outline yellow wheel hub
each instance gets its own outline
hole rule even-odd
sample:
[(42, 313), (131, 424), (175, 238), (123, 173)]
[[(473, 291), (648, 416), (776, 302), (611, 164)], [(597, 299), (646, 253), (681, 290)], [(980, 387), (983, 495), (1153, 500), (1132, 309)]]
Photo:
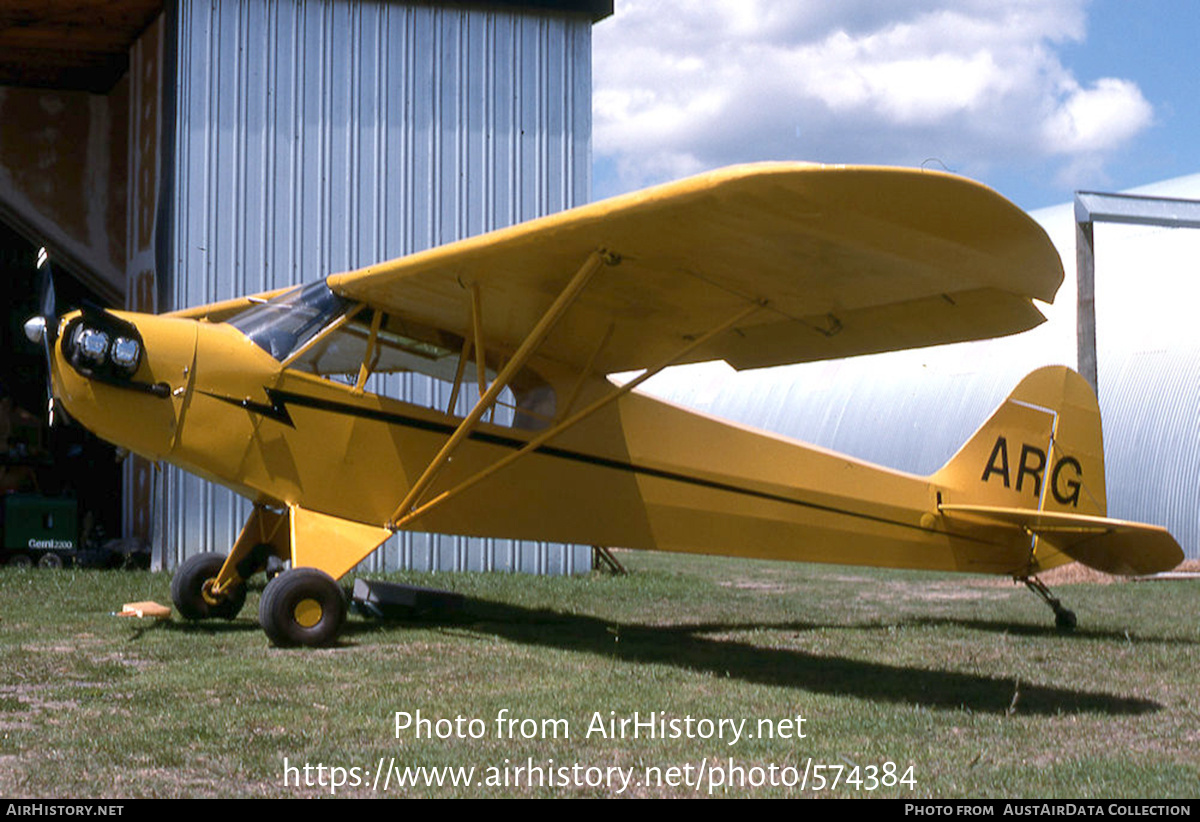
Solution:
[(202, 599), (210, 606), (217, 606), (221, 604), (224, 598), (214, 594), (216, 578), (210, 578), (203, 583), (201, 590)]
[(310, 628), (319, 623), (323, 615), (323, 609), (319, 601), (310, 598), (309, 597), (298, 602), (295, 606), (293, 612), (293, 616), (297, 624), (305, 628)]

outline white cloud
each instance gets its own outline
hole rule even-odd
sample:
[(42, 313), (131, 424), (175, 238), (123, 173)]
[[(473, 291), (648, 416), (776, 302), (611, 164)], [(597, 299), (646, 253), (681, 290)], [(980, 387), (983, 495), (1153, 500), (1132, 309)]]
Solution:
[(1061, 105), (1044, 123), (1045, 146), (1048, 151), (1065, 154), (1093, 153), (1108, 151), (1125, 142), (1142, 130), (1152, 121), (1153, 111), (1135, 84), (1125, 80), (1105, 78), (1096, 82), (1092, 88), (1086, 89), (1073, 84), (1069, 89)]
[(758, 159), (807, 159), (830, 162), (878, 162), (915, 165), (932, 156), (970, 174), (1000, 162), (1050, 160), (1067, 169), (1102, 169), (1104, 159), (1150, 125), (1154, 113), (1135, 83), (1109, 77), (1084, 86), (1066, 69), (1054, 50), (1085, 35), (1084, 0), (848, 0), (838, 3), (785, 0), (617, 0), (616, 15), (594, 29), (594, 134), (596, 155), (617, 170), (616, 189), (626, 189), (725, 164)]

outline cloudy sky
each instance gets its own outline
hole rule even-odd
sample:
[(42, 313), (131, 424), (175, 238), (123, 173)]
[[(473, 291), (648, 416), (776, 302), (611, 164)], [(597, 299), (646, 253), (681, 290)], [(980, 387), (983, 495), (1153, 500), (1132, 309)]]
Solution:
[(1193, 57), (1200, 20), (1193, 0), (645, 0), (616, 0), (616, 13), (593, 29), (595, 197), (599, 198), (736, 162), (777, 159), (935, 167), (982, 180), (1029, 210), (1066, 201), (1077, 188), (1116, 190), (1200, 171), (1200, 68)]

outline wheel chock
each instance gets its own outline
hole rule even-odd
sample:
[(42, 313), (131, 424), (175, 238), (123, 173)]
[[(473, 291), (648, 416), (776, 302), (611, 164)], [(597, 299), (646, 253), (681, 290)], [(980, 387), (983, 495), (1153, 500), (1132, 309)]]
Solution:
[(152, 601), (143, 601), (124, 604), (121, 611), (113, 613), (115, 616), (126, 617), (168, 619), (171, 614), (171, 608)]

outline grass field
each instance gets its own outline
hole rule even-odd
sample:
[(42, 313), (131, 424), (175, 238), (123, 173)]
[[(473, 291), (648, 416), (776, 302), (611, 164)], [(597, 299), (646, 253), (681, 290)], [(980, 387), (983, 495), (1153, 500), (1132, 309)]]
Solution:
[[(1200, 797), (1200, 581), (1062, 584), (1054, 590), (1080, 617), (1075, 634), (1056, 634), (1049, 609), (1022, 587), (1005, 580), (625, 552), (631, 575), (554, 578), (476, 574), (391, 577), (463, 592), (470, 600), (458, 616), (386, 625), (353, 616), (338, 647), (313, 651), (271, 649), (256, 624), (258, 587), (237, 621), (199, 625), (119, 619), (108, 615), (129, 600), (169, 601), (169, 575), (129, 572), (0, 570), (0, 797), (287, 797), (327, 795), (368, 796), (386, 795), (448, 796), (693, 795), (698, 778), (700, 795), (1035, 798)], [(398, 787), (392, 765), (476, 768), (470, 786)], [(666, 719), (676, 738), (606, 738), (587, 731), (594, 721), (631, 717)], [(417, 716), (432, 722), (422, 735), (396, 729), (396, 712)], [(514, 785), (516, 767), (542, 768), (542, 786)], [(722, 718), (724, 738), (697, 738)], [(773, 772), (777, 781), (806, 780), (803, 788), (766, 784)], [(497, 727), (496, 716), (532, 721)], [(597, 782), (604, 784), (563, 787), (568, 778)]]

